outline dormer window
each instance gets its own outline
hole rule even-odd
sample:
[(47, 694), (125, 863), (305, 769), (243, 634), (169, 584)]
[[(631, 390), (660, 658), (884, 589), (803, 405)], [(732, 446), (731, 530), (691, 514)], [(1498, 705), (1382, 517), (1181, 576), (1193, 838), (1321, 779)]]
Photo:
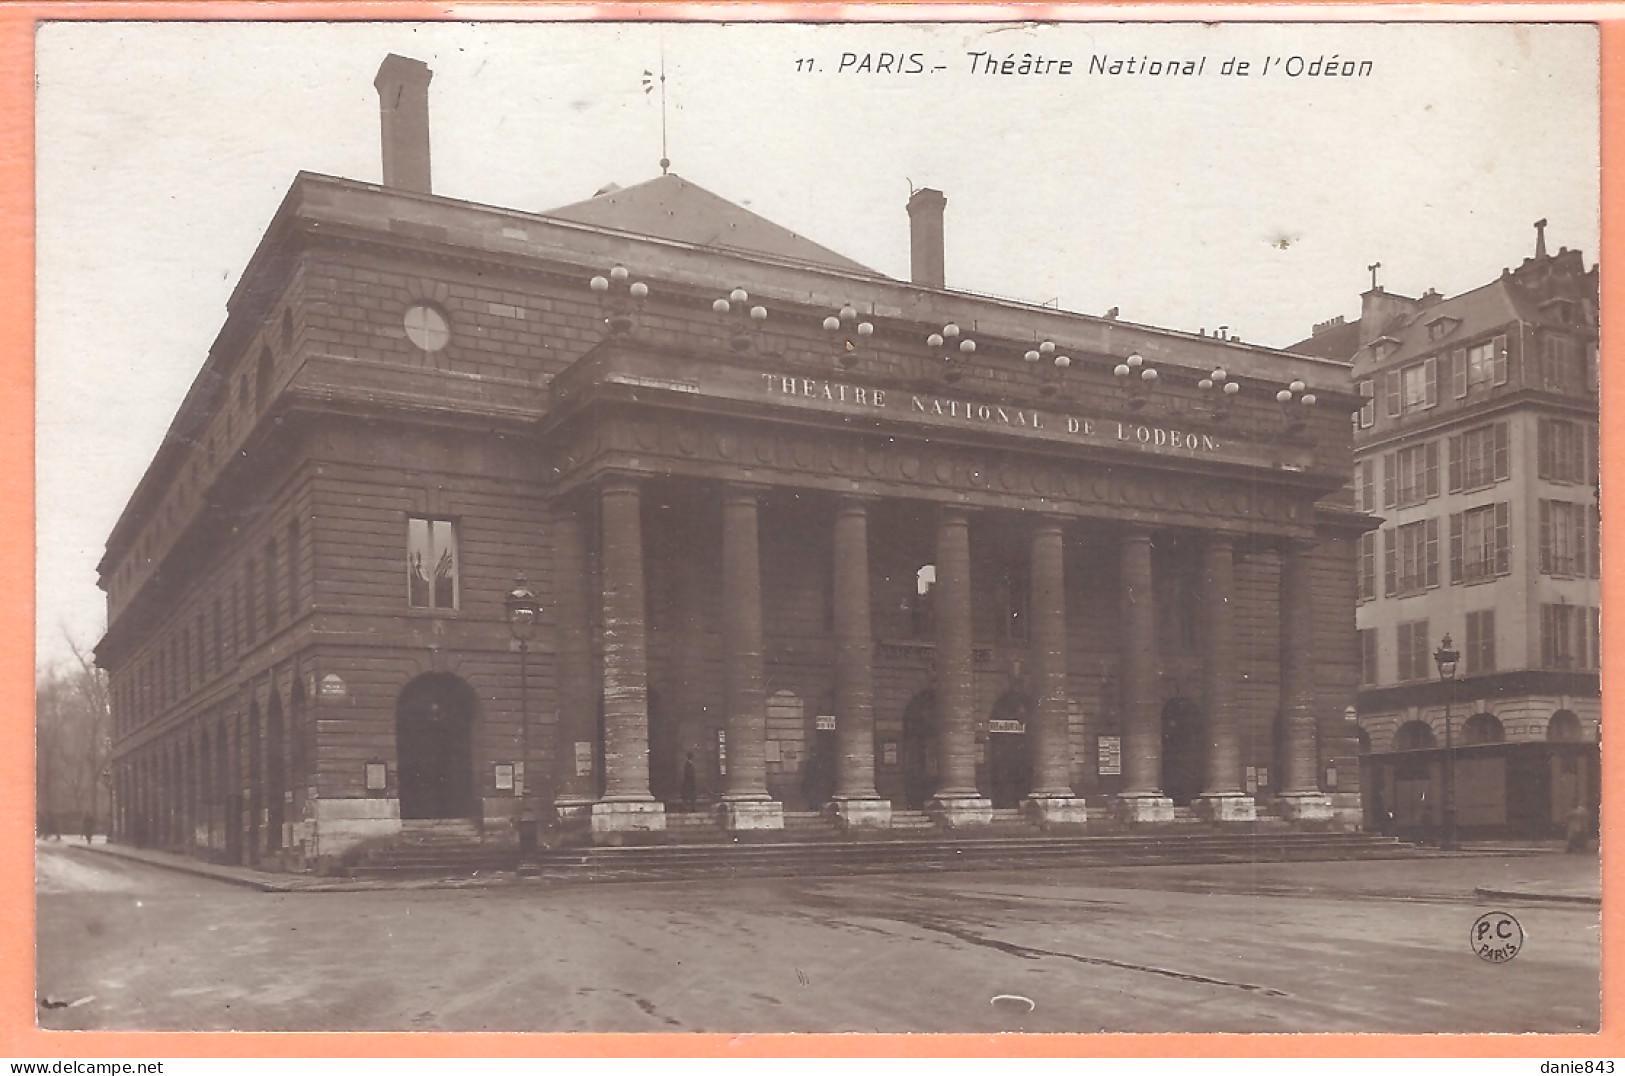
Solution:
[(1460, 320), (1452, 317), (1438, 317), (1427, 323), (1428, 341), (1436, 341), (1444, 338), (1452, 333), (1460, 324)]

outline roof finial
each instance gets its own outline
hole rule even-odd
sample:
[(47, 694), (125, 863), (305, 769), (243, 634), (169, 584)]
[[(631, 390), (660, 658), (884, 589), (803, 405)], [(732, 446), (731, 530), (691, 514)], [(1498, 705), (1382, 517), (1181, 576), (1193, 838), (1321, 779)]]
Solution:
[(1545, 230), (1548, 224), (1547, 219), (1543, 218), (1533, 223), (1537, 233), (1537, 241), (1535, 255), (1536, 258), (1543, 258), (1547, 257), (1547, 250), (1545, 238)]
[(1378, 282), (1378, 270), (1382, 267), (1382, 263), (1379, 261), (1368, 265), (1368, 270), (1371, 274), (1371, 290), (1374, 291), (1380, 290), (1380, 286)]
[[(664, 58), (664, 46), (662, 41), (660, 52), (660, 69), (658, 79), (661, 102), (661, 158), (659, 162), (663, 175), (669, 174), (670, 161), (667, 150), (667, 116), (666, 93), (666, 76)], [(646, 69), (643, 73), (643, 84), (646, 96), (655, 88), (655, 78), (652, 72)]]

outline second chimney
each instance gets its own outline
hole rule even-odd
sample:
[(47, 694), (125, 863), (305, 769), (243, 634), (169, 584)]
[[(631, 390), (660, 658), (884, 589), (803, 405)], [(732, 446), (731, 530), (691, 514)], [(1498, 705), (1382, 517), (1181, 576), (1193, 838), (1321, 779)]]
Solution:
[(432, 73), (424, 62), (391, 53), (383, 60), (374, 83), (380, 97), (383, 179), (384, 186), (431, 194), (430, 141), (427, 92)]
[(921, 188), (912, 194), (907, 204), (911, 227), (911, 269), (912, 283), (937, 288), (945, 287), (944, 221), (945, 196), (941, 191), (930, 188)]

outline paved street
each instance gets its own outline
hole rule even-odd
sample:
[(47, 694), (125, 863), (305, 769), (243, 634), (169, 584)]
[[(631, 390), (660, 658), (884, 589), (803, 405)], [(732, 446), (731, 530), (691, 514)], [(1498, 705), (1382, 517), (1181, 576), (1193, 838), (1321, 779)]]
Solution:
[[(84, 848), (41, 844), (38, 857), (40, 1022), (47, 1028), (318, 1030), (749, 1031), (1485, 1031), (1592, 1031), (1598, 1026), (1599, 916), (1595, 906), (1474, 898), (1474, 888), (1595, 891), (1596, 858), (1553, 855), (1335, 863), (1199, 866), (565, 886), (513, 881), (480, 888), (268, 893), (122, 860)], [(1526, 933), (1526, 947), (1509, 964), (1486, 964), (1469, 949), (1468, 932), (1481, 911), (1511, 910)]]

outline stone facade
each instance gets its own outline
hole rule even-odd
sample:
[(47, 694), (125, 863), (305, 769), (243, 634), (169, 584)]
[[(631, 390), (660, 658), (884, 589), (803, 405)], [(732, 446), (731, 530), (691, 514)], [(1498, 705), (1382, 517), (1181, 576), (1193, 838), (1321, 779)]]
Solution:
[[(1341, 491), (1351, 462), (1347, 364), (890, 280), (757, 228), (763, 250), (725, 250), (573, 218), (467, 205), (419, 190), (300, 175), (251, 261), (175, 428), (112, 534), (101, 568), (112, 624), (97, 653), (113, 679), (117, 838), (232, 860), (300, 866), (434, 818), (504, 828), (526, 808), (581, 840), (654, 839), (686, 799), (685, 762), (694, 768), (694, 801), (734, 829), (778, 829), (786, 810), (824, 809), (851, 828), (888, 826), (893, 810), (922, 809), (946, 826), (975, 827), (1009, 809), (1048, 824), (1086, 825), (1090, 810), (1155, 823), (1187, 808), (1222, 822), (1264, 813), (1318, 820), (1360, 787), (1353, 727), (1353, 545), (1368, 523)], [(669, 175), (614, 196), (635, 219), (639, 196), (696, 212), (748, 214)], [(520, 575), (542, 604), (534, 638), (515, 640), (504, 602)]]

